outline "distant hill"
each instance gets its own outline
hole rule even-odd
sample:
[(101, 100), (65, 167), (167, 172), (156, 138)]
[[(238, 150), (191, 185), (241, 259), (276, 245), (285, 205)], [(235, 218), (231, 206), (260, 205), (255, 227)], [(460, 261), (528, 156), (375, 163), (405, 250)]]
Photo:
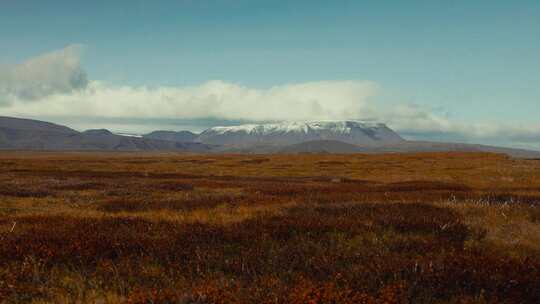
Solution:
[(68, 134), (75, 134), (79, 132), (65, 126), (59, 125), (53, 123), (35, 120), (9, 117), (0, 116), (0, 128), (13, 130), (24, 131), (55, 133)]
[(91, 129), (83, 132), (81, 134), (89, 136), (109, 136), (114, 135), (113, 133), (106, 129)]
[[(407, 141), (395, 144), (386, 145), (375, 147), (353, 145), (337, 141), (311, 141), (298, 144), (287, 146), (277, 150), (275, 148), (267, 147), (268, 153), (338, 153), (342, 154), (359, 153), (407, 153), (430, 152), (483, 152), (505, 154), (511, 157), (518, 158), (540, 159), (540, 152), (536, 151), (498, 147), (474, 144), (430, 142)], [(258, 153), (262, 151), (260, 147)]]
[(140, 137), (114, 134), (105, 129), (97, 129), (80, 132), (67, 127), (43, 121), (5, 117), (0, 117), (0, 149), (23, 150), (80, 151), (172, 151), (206, 153), (323, 153), (396, 153), (460, 151), (465, 152), (484, 152), (499, 153), (518, 158), (531, 158), (540, 159), (540, 152), (472, 144), (433, 142), (406, 141), (384, 124), (353, 121), (295, 122), (276, 124), (245, 125), (233, 127), (213, 127), (197, 135), (188, 131), (156, 131)]
[(377, 153), (382, 153), (386, 152), (393, 153), (427, 152), (450, 152), (454, 151), (461, 152), (484, 152), (505, 154), (511, 157), (518, 158), (540, 158), (540, 151), (536, 151), (521, 149), (499, 147), (475, 144), (454, 143), (434, 142), (412, 141), (407, 141), (399, 144), (389, 145), (372, 149), (368, 152)]
[(198, 135), (189, 131), (163, 131), (159, 130), (161, 131), (155, 131), (148, 134), (143, 135), (142, 137), (147, 139), (162, 140), (177, 142), (193, 142), (198, 136)]
[(94, 130), (90, 130), (83, 132), (78, 132), (67, 127), (36, 120), (22, 119), (7, 117), (0, 117), (0, 149), (23, 150), (51, 150), (55, 151), (70, 150), (76, 150), (121, 151), (175, 151), (198, 152), (208, 152), (212, 150), (212, 147), (204, 144), (196, 143), (181, 143), (159, 140), (148, 139), (116, 135), (105, 129)]

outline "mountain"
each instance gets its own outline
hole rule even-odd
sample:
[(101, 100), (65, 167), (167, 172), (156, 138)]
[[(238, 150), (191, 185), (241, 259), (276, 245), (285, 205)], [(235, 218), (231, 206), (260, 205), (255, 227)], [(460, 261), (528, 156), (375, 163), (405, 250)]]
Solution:
[(194, 140), (202, 143), (220, 145), (214, 152), (231, 153), (339, 153), (343, 154), (352, 153), (403, 153), (426, 152), (481, 152), (500, 153), (516, 158), (540, 158), (540, 152), (520, 149), (505, 148), (474, 144), (434, 142), (406, 141), (384, 124), (355, 121), (320, 121), (318, 122), (295, 122), (272, 124), (252, 124), (229, 127), (215, 127), (202, 132), (199, 137)]
[(372, 149), (362, 149), (362, 152), (375, 153), (400, 153), (423, 152), (450, 152), (454, 151), (459, 152), (483, 152), (505, 154), (511, 157), (517, 158), (540, 159), (540, 151), (536, 151), (521, 149), (499, 147), (476, 144), (455, 143), (435, 142), (411, 141), (406, 141), (402, 143), (383, 146)]
[(43, 150), (64, 151), (71, 150), (75, 151), (79, 150), (96, 151), (174, 151), (197, 152), (209, 152), (214, 148), (205, 144), (195, 143), (180, 143), (168, 141), (148, 139), (116, 135), (105, 129), (89, 130), (83, 132), (79, 132), (64, 126), (36, 120), (23, 119), (7, 117), (0, 117), (0, 149), (21, 150)]
[(9, 117), (0, 116), (0, 129), (7, 129), (20, 131), (39, 132), (55, 133), (66, 134), (74, 134), (78, 132), (70, 128), (52, 123), (35, 120)]
[(197, 137), (196, 141), (201, 143), (219, 145), (238, 147), (242, 147), (258, 145), (285, 146), (310, 141), (326, 140), (331, 141), (339, 141), (355, 145), (374, 146), (404, 142), (404, 139), (384, 124), (358, 121), (311, 121), (309, 122), (291, 122), (264, 124), (251, 124), (228, 127), (214, 127), (206, 130)]
[(159, 130), (161, 131), (154, 131), (148, 134), (142, 136), (144, 138), (148, 139), (163, 140), (175, 142), (192, 142), (196, 139), (198, 135), (189, 131), (163, 131)]
[(141, 137), (114, 134), (105, 129), (96, 129), (80, 132), (61, 125), (41, 121), (0, 116), (0, 150), (40, 150), (63, 151), (171, 151), (204, 153), (368, 153), (450, 152), (448, 151), (501, 153), (516, 158), (529, 158), (540, 159), (540, 152), (472, 144), (433, 142), (406, 141), (384, 124), (350, 121), (295, 122), (274, 124), (244, 125), (232, 127), (216, 127), (208, 129), (199, 135), (186, 131), (177, 132), (165, 131), (156, 131)]
[[(432, 142), (406, 141), (394, 144), (379, 146), (361, 146), (349, 144), (337, 141), (310, 141), (278, 148), (268, 146), (264, 147), (253, 147), (251, 153), (336, 153), (340, 154), (361, 153), (407, 153), (430, 152), (481, 152), (505, 154), (512, 158), (540, 159), (540, 152), (528, 150), (489, 146), (476, 144)], [(250, 152), (248, 148), (242, 152)]]
[(82, 132), (83, 135), (94, 136), (109, 136), (114, 135), (113, 133), (106, 129), (92, 129)]
[(58, 138), (69, 138), (78, 134), (78, 132), (67, 127), (46, 122), (27, 119), (21, 119), (9, 117), (0, 117), (0, 148), (7, 149), (35, 149), (41, 149), (49, 145), (49, 143), (57, 141)]

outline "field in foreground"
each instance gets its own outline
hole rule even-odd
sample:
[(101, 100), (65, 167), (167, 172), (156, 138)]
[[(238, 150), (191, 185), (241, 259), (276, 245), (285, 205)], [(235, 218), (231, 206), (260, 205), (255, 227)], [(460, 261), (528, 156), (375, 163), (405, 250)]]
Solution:
[(0, 153), (0, 303), (368, 303), (540, 303), (540, 160), (512, 160), (500, 155), (460, 153), (390, 155), (276, 155), (272, 156), (151, 154), (33, 153)]

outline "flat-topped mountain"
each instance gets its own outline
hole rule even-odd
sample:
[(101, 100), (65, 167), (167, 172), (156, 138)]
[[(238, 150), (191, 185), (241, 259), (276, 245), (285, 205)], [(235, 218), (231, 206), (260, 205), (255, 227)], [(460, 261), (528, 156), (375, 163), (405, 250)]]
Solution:
[(287, 145), (298, 144), (303, 142), (323, 140), (328, 141), (339, 141), (355, 145), (372, 146), (379, 146), (387, 144), (393, 144), (405, 141), (400, 136), (384, 124), (359, 121), (309, 121), (307, 122), (290, 122), (263, 124), (250, 124), (227, 127), (214, 127), (206, 130), (197, 137), (196, 141), (208, 144), (231, 146), (268, 145)]

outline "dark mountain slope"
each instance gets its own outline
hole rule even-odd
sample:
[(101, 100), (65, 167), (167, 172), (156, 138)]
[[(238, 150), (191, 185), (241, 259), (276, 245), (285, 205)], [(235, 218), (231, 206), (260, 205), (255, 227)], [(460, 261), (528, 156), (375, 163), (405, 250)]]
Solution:
[[(267, 147), (267, 153), (348, 153), (404, 153), (427, 152), (482, 152), (506, 154), (511, 157), (517, 158), (540, 159), (540, 152), (536, 151), (498, 147), (474, 144), (430, 142), (407, 141), (400, 143), (375, 147), (367, 146), (353, 145), (341, 142), (333, 141), (311, 141), (284, 147), (278, 150), (272, 147)], [(256, 153), (261, 153), (265, 149), (259, 148)]]
[(0, 149), (41, 150), (48, 150), (59, 151), (76, 150), (119, 151), (175, 151), (198, 152), (208, 152), (212, 150), (211, 146), (198, 143), (181, 143), (116, 135), (107, 130), (102, 129), (98, 130), (90, 130), (83, 132), (78, 132), (69, 128), (51, 123), (34, 120), (5, 117), (0, 117)]
[(143, 138), (147, 139), (162, 140), (177, 142), (192, 142), (196, 139), (198, 135), (189, 131), (163, 131), (159, 130), (161, 131), (155, 131), (148, 134), (143, 135)]

